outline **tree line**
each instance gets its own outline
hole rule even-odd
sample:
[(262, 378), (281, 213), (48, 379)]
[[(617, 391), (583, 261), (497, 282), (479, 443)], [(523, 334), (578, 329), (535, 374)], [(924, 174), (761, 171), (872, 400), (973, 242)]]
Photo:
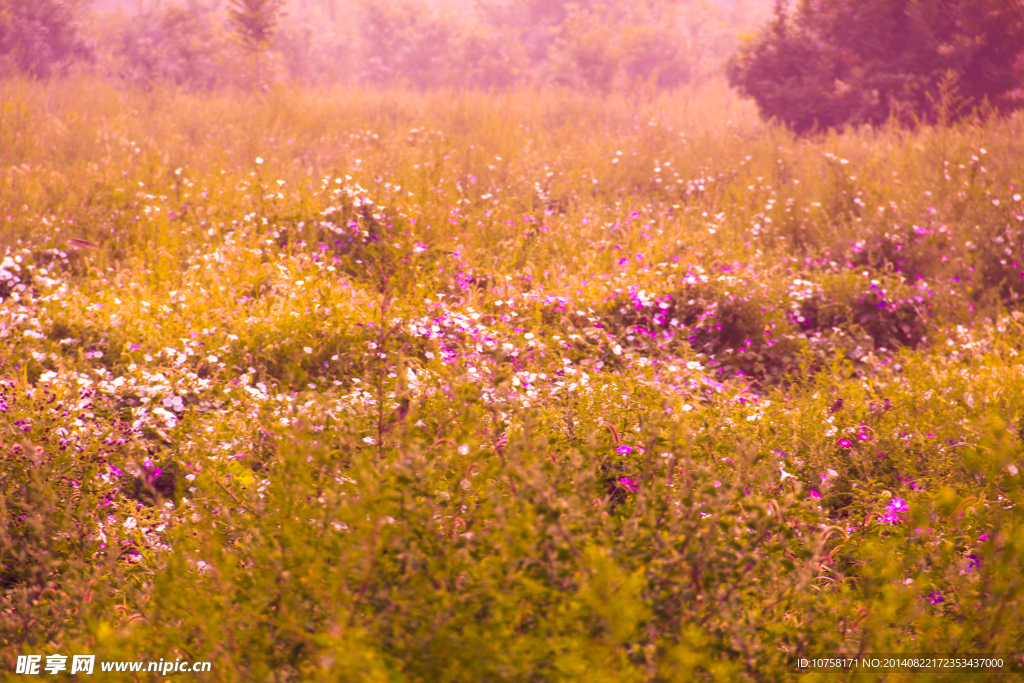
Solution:
[(25, 73), (42, 79), (86, 64), (108, 75), (146, 87), (164, 81), (199, 90), (229, 84), (262, 84), (283, 80), (433, 87), (503, 88), (526, 83), (550, 83), (605, 91), (642, 83), (668, 88), (698, 81), (719, 72), (741, 32), (752, 28), (754, 20), (768, 16), (769, 0), (310, 0), (0, 0), (0, 74)]
[(740, 93), (755, 100), (762, 115), (803, 133), (855, 125), (946, 123), (976, 111), (1009, 112), (1024, 104), (1024, 0), (778, 0), (693, 0), (324, 0), (0, 0), (0, 74), (48, 78), (86, 67), (143, 88), (166, 82), (198, 90), (234, 85), (256, 87), (287, 80), (428, 88), (503, 88), (550, 83), (602, 92), (635, 87), (668, 88), (695, 83), (722, 73)]

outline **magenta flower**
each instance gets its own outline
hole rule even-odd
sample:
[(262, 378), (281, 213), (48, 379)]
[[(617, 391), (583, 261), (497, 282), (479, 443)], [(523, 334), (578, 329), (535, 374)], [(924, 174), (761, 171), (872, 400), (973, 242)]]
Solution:
[(933, 591), (924, 597), (929, 601), (930, 604), (936, 605), (940, 604), (944, 602), (944, 597), (941, 592), (937, 591)]
[(630, 453), (634, 450), (633, 447), (626, 445), (622, 445), (615, 449), (617, 453), (622, 455), (626, 455)]
[(812, 498), (816, 500), (821, 500), (822, 496), (819, 492), (814, 490), (809, 490), (809, 494)]
[(866, 432), (860, 432), (855, 436), (859, 441), (866, 442), (871, 441), (872, 438), (871, 435)]
[(623, 477), (618, 480), (619, 486), (624, 489), (634, 492), (638, 490), (638, 486), (634, 482), (633, 480), (627, 477)]
[(850, 439), (843, 438), (838, 440), (837, 444), (839, 447), (848, 449), (852, 447), (853, 443)]
[(895, 498), (887, 505), (886, 509), (891, 512), (898, 513), (903, 513), (908, 511), (909, 507), (905, 500), (901, 498)]
[(900, 524), (903, 520), (902, 516), (897, 513), (889, 511), (885, 513), (881, 516), (881, 521), (888, 524)]
[(898, 479), (902, 482), (907, 483), (911, 490), (916, 491), (921, 489), (917, 484), (912, 478), (908, 477), (901, 477)]

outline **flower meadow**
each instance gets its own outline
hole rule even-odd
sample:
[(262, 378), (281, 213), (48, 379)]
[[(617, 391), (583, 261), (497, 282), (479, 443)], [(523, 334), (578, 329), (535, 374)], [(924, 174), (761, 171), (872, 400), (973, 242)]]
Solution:
[[(757, 120), (753, 108), (718, 85), (645, 97), (544, 90), (502, 93), (281, 89), (251, 95), (120, 90), (83, 78), (49, 84), (8, 81), (0, 85), (0, 663), (12, 672), (17, 654), (88, 652), (108, 660), (207, 660), (222, 681), (723, 681), (844, 680), (845, 673), (799, 673), (797, 658), (825, 655), (1024, 652), (1024, 512), (1020, 506), (1024, 447), (1024, 201), (1024, 118), (966, 120), (951, 128), (868, 128), (804, 138)], [(885, 680), (984, 680), (975, 673), (886, 674)]]

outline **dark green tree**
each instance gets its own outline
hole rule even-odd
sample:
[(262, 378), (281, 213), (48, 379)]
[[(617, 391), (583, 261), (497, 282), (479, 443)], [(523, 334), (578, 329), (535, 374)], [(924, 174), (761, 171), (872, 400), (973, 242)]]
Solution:
[(262, 86), (262, 74), (260, 56), (268, 48), (283, 12), (284, 0), (229, 0), (229, 21), (242, 47), (253, 56), (255, 66), (257, 86)]
[(0, 76), (21, 72), (37, 78), (43, 78), (64, 71), (74, 60), (91, 58), (91, 51), (78, 30), (79, 21), (84, 2), (80, 0), (0, 0)]
[(776, 118), (798, 132), (866, 123), (876, 125), (894, 117), (903, 124), (944, 119), (951, 113), (940, 101), (952, 82), (956, 84), (962, 114), (984, 103), (1004, 112), (1024, 105), (1024, 0), (802, 0), (791, 14), (785, 2), (777, 3), (773, 19), (730, 60), (726, 71), (731, 84), (746, 96), (754, 98), (764, 118)]

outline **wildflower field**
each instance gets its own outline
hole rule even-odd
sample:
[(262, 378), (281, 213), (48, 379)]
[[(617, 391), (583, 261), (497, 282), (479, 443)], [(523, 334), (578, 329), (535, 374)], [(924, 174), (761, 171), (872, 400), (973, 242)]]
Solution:
[(1018, 654), (1024, 650), (1024, 445), (1024, 313), (1024, 117), (976, 117), (948, 127), (868, 128), (799, 138), (768, 123), (724, 87), (598, 96), (551, 89), (502, 93), (279, 89), (257, 94), (123, 91), (85, 78), (49, 84), (7, 81), (0, 85), (0, 678), (13, 678), (18, 655), (91, 653), (104, 660), (208, 660), (217, 681), (583, 681), (988, 680), (992, 674), (953, 669), (907, 672), (799, 672), (797, 659), (817, 655)]

